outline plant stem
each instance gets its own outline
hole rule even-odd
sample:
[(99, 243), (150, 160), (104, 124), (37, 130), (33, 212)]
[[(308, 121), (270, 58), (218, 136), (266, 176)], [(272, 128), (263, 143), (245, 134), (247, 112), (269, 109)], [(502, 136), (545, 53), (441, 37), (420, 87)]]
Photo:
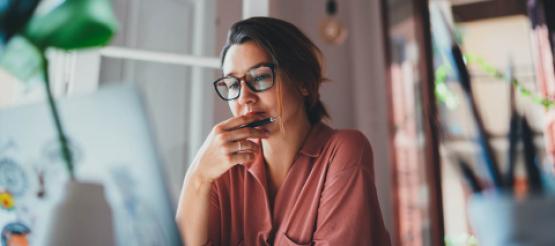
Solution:
[(45, 85), (45, 89), (47, 93), (49, 107), (51, 111), (54, 121), (58, 137), (61, 147), (61, 153), (67, 169), (72, 180), (75, 180), (74, 166), (72, 153), (69, 148), (68, 144), (68, 140), (64, 132), (61, 122), (58, 109), (52, 93), (52, 89), (50, 84), (48, 66), (48, 61), (46, 56), (44, 48), (41, 52), (41, 57), (43, 69), (43, 73)]

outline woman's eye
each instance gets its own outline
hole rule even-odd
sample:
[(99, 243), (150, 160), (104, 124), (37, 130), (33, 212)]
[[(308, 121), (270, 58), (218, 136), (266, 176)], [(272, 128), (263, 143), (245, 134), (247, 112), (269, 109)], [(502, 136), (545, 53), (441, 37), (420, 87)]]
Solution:
[(268, 74), (264, 74), (257, 76), (254, 78), (256, 82), (257, 81), (261, 81), (266, 80), (270, 78), (270, 75)]
[(240, 83), (234, 83), (229, 86), (227, 87), (230, 89), (238, 89), (240, 87), (239, 84)]

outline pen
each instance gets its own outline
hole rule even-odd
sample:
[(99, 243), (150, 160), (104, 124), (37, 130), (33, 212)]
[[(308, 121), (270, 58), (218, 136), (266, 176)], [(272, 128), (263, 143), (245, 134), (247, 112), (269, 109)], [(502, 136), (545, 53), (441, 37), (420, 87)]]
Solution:
[(434, 29), (443, 38), (439, 39), (438, 38), (440, 47), (446, 51), (449, 63), (453, 69), (460, 85), (464, 92), (466, 101), (471, 111), (478, 133), (478, 137), (477, 142), (486, 166), (486, 170), (492, 182), (496, 188), (500, 189), (504, 188), (504, 183), (498, 166), (498, 162), (492, 147), (489, 141), (489, 135), (486, 130), (478, 109), (473, 95), (470, 75), (465, 64), (462, 52), (456, 41), (455, 35), (444, 14), (438, 9), (434, 9), (432, 18), (437, 19), (438, 24)]
[(255, 121), (245, 125), (240, 126), (236, 129), (244, 128), (247, 127), (252, 128), (265, 125), (273, 122), (277, 120), (277, 117), (271, 117), (256, 121)]
[(509, 137), (508, 135), (509, 146), (507, 160), (507, 172), (505, 178), (506, 186), (509, 191), (514, 191), (514, 182), (515, 178), (514, 175), (516, 164), (516, 156), (518, 144), (520, 142), (521, 130), (521, 122), (520, 117), (514, 110), (511, 114)]
[(537, 160), (537, 153), (536, 148), (534, 143), (534, 139), (533, 132), (527, 120), (523, 116), (522, 121), (522, 138), (524, 146), (525, 167), (528, 177), (529, 191), (536, 193), (541, 193), (543, 190), (543, 186), (541, 178), (541, 172)]
[(466, 162), (462, 158), (458, 158), (458, 163), (464, 178), (469, 186), (471, 187), (473, 193), (478, 193), (482, 191), (482, 188), (480, 184), (476, 175), (475, 174)]
[(478, 140), (481, 152), (485, 162), (487, 170), (495, 187), (499, 189), (505, 188), (503, 182), (499, 169), (497, 159), (493, 150), (493, 148), (489, 142), (489, 135), (485, 128), (483, 121), (481, 117), (472, 92), (471, 81), (468, 71), (464, 63), (462, 51), (456, 43), (452, 44), (451, 54), (454, 65), (462, 88), (466, 95), (466, 100), (471, 110), (478, 132)]
[(509, 131), (508, 138), (509, 146), (507, 160), (507, 172), (504, 180), (508, 191), (513, 193), (514, 189), (516, 158), (517, 148), (521, 138), (521, 123), (520, 117), (516, 109), (515, 90), (513, 86), (514, 74), (514, 65), (510, 60), (509, 62), (507, 74), (507, 79), (509, 82), (509, 108), (511, 113), (510, 118)]

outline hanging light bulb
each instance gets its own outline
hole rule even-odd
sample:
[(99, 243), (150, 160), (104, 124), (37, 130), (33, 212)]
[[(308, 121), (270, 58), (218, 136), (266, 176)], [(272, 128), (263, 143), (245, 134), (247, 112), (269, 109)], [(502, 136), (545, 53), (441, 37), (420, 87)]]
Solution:
[(337, 3), (333, 0), (328, 0), (326, 4), (326, 11), (327, 17), (322, 22), (320, 28), (321, 35), (324, 40), (329, 43), (338, 45), (343, 43), (346, 39), (348, 34), (347, 30), (340, 21), (336, 18), (337, 8)]

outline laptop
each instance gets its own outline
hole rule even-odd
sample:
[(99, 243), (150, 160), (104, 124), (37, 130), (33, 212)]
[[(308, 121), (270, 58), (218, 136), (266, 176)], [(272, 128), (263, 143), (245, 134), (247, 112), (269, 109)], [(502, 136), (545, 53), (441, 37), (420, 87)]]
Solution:
[[(59, 100), (58, 105), (65, 130), (70, 142), (70, 147), (75, 157), (75, 172), (77, 180), (101, 183), (104, 187), (106, 199), (111, 209), (116, 245), (182, 245), (174, 218), (175, 210), (171, 203), (164, 177), (164, 171), (158, 158), (146, 115), (138, 90), (129, 84), (103, 88), (91, 95)], [(40, 104), (20, 106), (0, 110), (0, 225), (2, 243), (15, 242), (27, 242), (31, 245), (44, 245), (47, 232), (48, 216), (64, 194), (64, 186), (69, 179), (69, 175), (59, 152), (59, 147), (52, 118), (46, 101)]]

